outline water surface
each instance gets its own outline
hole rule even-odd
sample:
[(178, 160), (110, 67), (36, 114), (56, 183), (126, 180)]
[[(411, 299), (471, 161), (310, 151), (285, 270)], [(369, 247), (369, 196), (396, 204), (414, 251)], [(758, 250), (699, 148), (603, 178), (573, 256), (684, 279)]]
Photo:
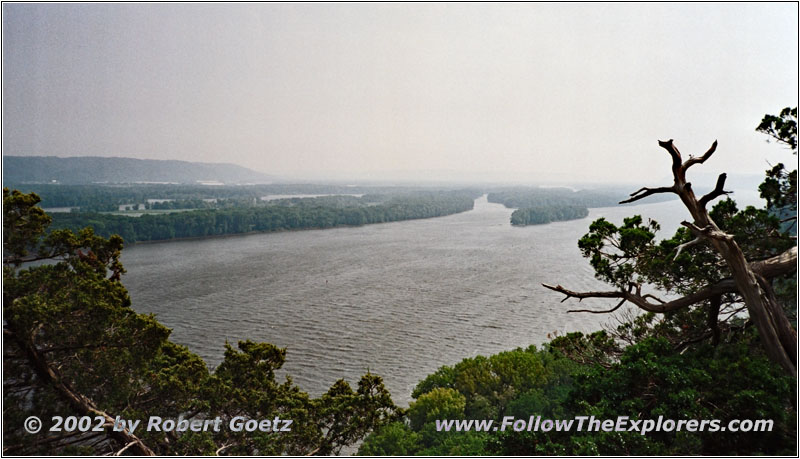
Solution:
[[(615, 223), (635, 213), (661, 221), (664, 235), (671, 234), (688, 213), (678, 201), (636, 206), (592, 209), (586, 219), (516, 228), (509, 224), (511, 210), (479, 198), (474, 210), (446, 217), (344, 228), (249, 235), (137, 245), (124, 250), (122, 260), (128, 272), (123, 279), (137, 311), (156, 314), (158, 319), (173, 330), (172, 339), (202, 356), (212, 368), (223, 359), (223, 343), (246, 339), (265, 341), (287, 348), (286, 370), (303, 389), (317, 396), (342, 377), (354, 384), (367, 369), (382, 376), (397, 403), (405, 405), (416, 382), (442, 365), (452, 365), (463, 358), (542, 343), (549, 334), (596, 330), (612, 319), (606, 315), (566, 313), (576, 302), (559, 303), (563, 296), (540, 287), (541, 282), (558, 283), (573, 289), (609, 289), (593, 277), (593, 270), (579, 252), (577, 242), (593, 219), (603, 215)], [(585, 300), (580, 307), (611, 308), (607, 300)]]

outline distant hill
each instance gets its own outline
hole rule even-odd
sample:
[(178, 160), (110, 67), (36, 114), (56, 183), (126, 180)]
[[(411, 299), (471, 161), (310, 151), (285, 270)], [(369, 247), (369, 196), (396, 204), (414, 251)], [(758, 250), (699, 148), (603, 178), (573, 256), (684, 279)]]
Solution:
[(109, 183), (166, 182), (187, 183), (210, 182), (221, 182), (226, 184), (247, 183), (274, 183), (277, 178), (233, 164), (219, 163), (204, 163), (173, 160), (150, 160), (116, 157), (90, 157), (20, 156), (3, 156), (3, 183), (52, 183), (75, 184)]

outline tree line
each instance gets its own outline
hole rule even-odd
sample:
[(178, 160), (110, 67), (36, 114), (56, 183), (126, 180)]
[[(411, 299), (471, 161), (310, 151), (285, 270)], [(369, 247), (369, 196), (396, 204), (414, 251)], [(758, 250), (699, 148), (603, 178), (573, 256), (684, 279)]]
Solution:
[(272, 205), (210, 209), (164, 214), (148, 214), (137, 217), (96, 213), (58, 213), (53, 216), (52, 229), (70, 229), (76, 231), (87, 226), (92, 227), (97, 234), (107, 238), (116, 233), (128, 242), (136, 242), (259, 232), (268, 232), (301, 229), (318, 229), (389, 222), (412, 219), (437, 217), (471, 210), (478, 193), (474, 191), (443, 191), (439, 192), (418, 192), (399, 195), (382, 196), (377, 203), (374, 197), (333, 197), (287, 200)]
[(300, 194), (321, 195), (374, 194), (381, 195), (411, 193), (418, 191), (436, 191), (409, 187), (355, 186), (312, 184), (287, 184), (220, 186), (173, 184), (99, 184), (83, 185), (14, 183), (14, 177), (4, 177), (4, 183), (24, 193), (36, 193), (43, 208), (65, 207), (76, 208), (84, 212), (104, 212), (117, 211), (120, 205), (137, 204), (144, 204), (150, 200), (172, 200), (181, 202), (177, 208), (184, 208), (193, 201), (202, 209), (208, 204), (201, 204), (196, 201), (216, 199), (220, 204), (213, 207), (219, 207), (225, 202), (241, 206), (258, 204), (263, 196)]
[(563, 188), (518, 187), (496, 190), (488, 193), (488, 201), (501, 204), (509, 208), (517, 209), (511, 215), (511, 224), (520, 226), (578, 219), (585, 218), (588, 214), (588, 207), (606, 207), (615, 205), (628, 194), (619, 189), (613, 188), (578, 190)]
[(574, 190), (567, 188), (516, 187), (491, 191), (488, 195), (489, 202), (502, 204), (509, 208), (530, 208), (554, 206), (562, 207), (567, 206), (600, 207), (606, 207), (615, 205), (628, 194), (623, 191), (613, 188), (590, 190)]
[(511, 225), (520, 226), (538, 224), (543, 224), (552, 222), (578, 219), (585, 218), (589, 212), (587, 208), (582, 206), (540, 206), (532, 208), (524, 208), (515, 210), (511, 216)]

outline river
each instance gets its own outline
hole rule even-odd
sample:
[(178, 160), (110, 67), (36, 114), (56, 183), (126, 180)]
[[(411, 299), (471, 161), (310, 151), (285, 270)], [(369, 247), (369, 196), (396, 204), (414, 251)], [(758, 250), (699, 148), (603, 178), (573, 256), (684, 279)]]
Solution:
[[(288, 349), (284, 369), (303, 390), (318, 396), (339, 378), (345, 378), (355, 387), (359, 376), (368, 370), (382, 376), (396, 403), (405, 406), (416, 383), (442, 365), (452, 365), (465, 358), (546, 342), (548, 334), (595, 330), (612, 321), (612, 316), (565, 312), (576, 305), (573, 300), (561, 303), (562, 295), (542, 288), (541, 283), (559, 283), (575, 290), (608, 288), (593, 278), (593, 270), (579, 252), (577, 242), (594, 219), (603, 216), (616, 223), (635, 213), (662, 223), (662, 238), (672, 234), (681, 220), (690, 217), (679, 201), (623, 207), (591, 209), (586, 219), (515, 228), (508, 223), (512, 210), (486, 201), (485, 196), (477, 200), (472, 211), (444, 217), (344, 228), (259, 234), (135, 245), (124, 250), (122, 260), (128, 272), (123, 278), (137, 312), (154, 313), (162, 323), (173, 329), (172, 339), (202, 356), (212, 369), (222, 360), (225, 341), (249, 340), (266, 341)], [(581, 307), (612, 307), (606, 300), (585, 300)]]

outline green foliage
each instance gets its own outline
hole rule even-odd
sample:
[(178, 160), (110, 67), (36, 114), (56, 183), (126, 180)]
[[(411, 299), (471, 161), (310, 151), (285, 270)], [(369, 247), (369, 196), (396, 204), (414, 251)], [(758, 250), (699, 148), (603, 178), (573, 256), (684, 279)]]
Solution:
[(645, 225), (639, 215), (624, 219), (623, 225), (618, 227), (602, 218), (594, 221), (590, 226), (590, 233), (579, 240), (578, 245), (585, 257), (589, 257), (597, 278), (621, 288), (626, 288), (632, 283), (640, 283), (645, 280), (640, 271), (639, 267), (650, 262), (653, 252), (653, 242), (655, 238), (655, 233), (659, 228), (657, 222), (651, 220)]
[[(554, 338), (549, 344), (549, 348), (560, 355), (567, 357), (571, 361), (583, 364), (594, 364), (603, 367), (608, 367), (622, 351), (621, 347), (618, 341), (607, 333), (601, 330), (588, 335), (578, 332), (574, 332)], [(563, 360), (559, 360), (556, 362), (563, 362)]]
[[(12, 192), (4, 187), (3, 194), (3, 208), (9, 208), (9, 212), (4, 212), (3, 225), (3, 242), (4, 252), (8, 252), (12, 263), (19, 265), (23, 259), (33, 247), (29, 246), (43, 233), (45, 227), (50, 224), (51, 218), (45, 214), (43, 210), (35, 206), (41, 201), (37, 195), (33, 194), (26, 195), (16, 190)], [(6, 253), (4, 253), (4, 262), (5, 264)]]
[[(766, 178), (759, 188), (762, 197), (767, 201), (769, 210), (785, 221), (784, 230), (797, 234), (797, 169), (790, 170), (781, 162), (766, 171)], [(788, 146), (793, 154), (797, 156), (797, 107), (793, 108), (785, 107), (778, 116), (766, 114), (756, 131), (766, 134), (778, 143)], [(791, 216), (795, 218), (790, 221)]]
[(797, 107), (793, 108), (787, 107), (781, 110), (778, 116), (768, 114), (764, 116), (761, 122), (755, 130), (765, 134), (779, 142), (785, 144), (791, 148), (796, 155), (797, 147)]
[[(492, 434), (485, 432), (437, 432), (435, 421), (439, 419), (495, 419), (509, 412), (517, 412), (532, 403), (549, 404), (561, 399), (570, 389), (572, 382), (572, 373), (579, 371), (576, 363), (565, 358), (557, 349), (537, 350), (534, 345), (524, 349), (517, 349), (486, 357), (480, 356), (462, 361), (452, 367), (444, 366), (418, 384), (412, 395), (417, 400), (410, 405), (407, 416), (409, 423), (378, 430), (367, 437), (358, 454), (370, 455), (382, 450), (382, 454), (457, 455), (483, 455), (493, 453), (487, 447)], [(407, 447), (412, 441), (419, 445), (414, 450)], [(551, 412), (560, 412), (554, 404)]]
[(367, 437), (357, 452), (361, 455), (370, 456), (387, 456), (391, 455), (400, 456), (407, 456), (416, 454), (420, 448), (420, 435), (411, 429), (403, 422), (394, 422), (384, 426), (371, 435)]
[[(675, 419), (720, 419), (725, 426), (731, 419), (772, 419), (776, 426), (773, 432), (746, 433), (738, 432), (703, 432), (681, 435), (671, 432), (653, 432), (644, 437), (637, 433), (613, 433), (606, 437), (586, 432), (580, 449), (567, 450), (566, 454), (579, 454), (588, 443), (603, 455), (660, 453), (667, 454), (779, 454), (793, 448), (796, 433), (793, 404), (795, 381), (753, 349), (751, 333), (733, 344), (716, 348), (701, 346), (685, 353), (675, 353), (672, 345), (664, 338), (648, 338), (625, 349), (617, 364), (607, 369), (596, 365), (590, 372), (579, 376), (566, 407), (575, 415), (593, 415), (599, 418), (615, 418), (621, 414), (640, 419), (655, 419), (659, 416)], [(558, 445), (576, 441), (575, 434), (563, 434), (542, 435)]]
[(408, 415), (412, 428), (418, 430), (422, 428), (425, 424), (433, 422), (437, 419), (462, 419), (465, 413), (466, 399), (461, 393), (453, 389), (437, 387), (423, 394), (414, 402), (409, 407)]
[(436, 432), (435, 423), (437, 419), (462, 419), (465, 415), (466, 399), (461, 393), (453, 389), (437, 387), (422, 395), (410, 405), (408, 412), (410, 427), (403, 423), (397, 422), (384, 427), (369, 436), (359, 450), (359, 454), (366, 455), (376, 454), (399, 455), (481, 455), (485, 450), (486, 434), (474, 432)]
[[(679, 354), (664, 337), (646, 336), (635, 343), (603, 358), (574, 361), (573, 356), (601, 355), (612, 340), (603, 333), (587, 336), (577, 333), (557, 338), (541, 351), (519, 349), (504, 354), (513, 354), (512, 365), (499, 367), (497, 378), (510, 381), (516, 395), (506, 401), (486, 396), (486, 384), (465, 385), (459, 390), (444, 387), (466, 377), (475, 382), (476, 368), (487, 368), (491, 358), (466, 359), (454, 367), (444, 367), (421, 382), (408, 413), (409, 425), (399, 422), (377, 430), (366, 438), (358, 454), (405, 455), (472, 455), (588, 455), (787, 454), (793, 452), (796, 436), (795, 381), (764, 356), (753, 343), (758, 338), (748, 330), (724, 346), (701, 345)], [(774, 426), (771, 432), (721, 432), (708, 428), (701, 432), (620, 432), (577, 431), (575, 426), (570, 432), (542, 431), (436, 432), (435, 419), (494, 419), (497, 424), (505, 415), (525, 420), (531, 415), (549, 419), (569, 420), (579, 416), (593, 416), (602, 420), (628, 416), (632, 419), (677, 419), (719, 420), (722, 427), (734, 419), (772, 419)], [(514, 378), (526, 370), (531, 361), (518, 357), (536, 355), (540, 364), (535, 382)]]
[(503, 410), (506, 403), (511, 400), (520, 392), (542, 384), (547, 375), (544, 367), (545, 363), (541, 354), (536, 349), (534, 345), (525, 350), (520, 349), (504, 352), (488, 357), (478, 356), (471, 359), (466, 359), (452, 367), (443, 367), (420, 383), (413, 392), (414, 397), (421, 398), (424, 394), (436, 389), (454, 389), (466, 397), (465, 413), (471, 417), (493, 417)]

